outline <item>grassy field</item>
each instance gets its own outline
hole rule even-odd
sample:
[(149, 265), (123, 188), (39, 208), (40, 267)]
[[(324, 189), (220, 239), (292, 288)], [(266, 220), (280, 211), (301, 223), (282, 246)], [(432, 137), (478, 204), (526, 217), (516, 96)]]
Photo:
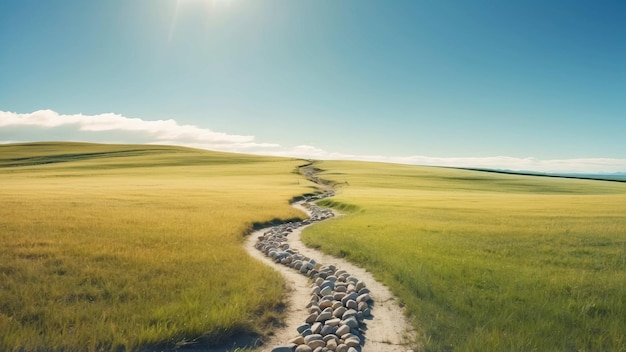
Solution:
[(0, 321), (0, 351), (43, 351), (134, 350), (151, 346), (170, 346), (200, 337), (206, 342), (218, 342), (238, 331), (260, 332), (276, 319), (274, 308), (281, 304), (283, 281), (279, 274), (251, 259), (242, 248), (243, 235), (257, 222), (294, 218), (302, 215), (288, 205), (288, 199), (311, 190), (311, 185), (292, 172), (303, 161), (200, 151), (176, 147), (39, 143), (0, 146)]
[(348, 215), (305, 229), (304, 241), (311, 245), (344, 257), (369, 269), (398, 295), (415, 322), (419, 343), (428, 351), (626, 351), (626, 193), (626, 184), (620, 183), (509, 175), (462, 170), (369, 163), (327, 161), (316, 165), (325, 170), (320, 176), (340, 183), (337, 197), (321, 203), (344, 211)]

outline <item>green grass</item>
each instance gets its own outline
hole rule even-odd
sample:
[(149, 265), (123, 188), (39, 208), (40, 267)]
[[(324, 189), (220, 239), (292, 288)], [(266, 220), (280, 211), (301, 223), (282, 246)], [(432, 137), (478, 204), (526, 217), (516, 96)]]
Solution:
[[(264, 332), (276, 318), (283, 292), (282, 277), (248, 257), (241, 246), (244, 233), (260, 223), (302, 216), (288, 205), (287, 199), (311, 191), (313, 186), (292, 170), (303, 161), (155, 146), (39, 143), (0, 146), (0, 351), (31, 351), (136, 350), (152, 346), (170, 346), (199, 337), (214, 344), (238, 332)], [(366, 266), (397, 293), (415, 322), (419, 341), (426, 350), (626, 351), (623, 329), (626, 324), (626, 186), (619, 183), (497, 174), (460, 170), (369, 163), (322, 162), (323, 176), (342, 184), (337, 197), (320, 202), (348, 215), (305, 230), (305, 241)]]
[(335, 198), (322, 204), (337, 207), (348, 215), (305, 229), (304, 242), (367, 267), (397, 294), (414, 320), (419, 344), (428, 351), (626, 351), (624, 329), (626, 322), (626, 184), (611, 182), (510, 175), (461, 170), (383, 164), (327, 161), (316, 165), (326, 170), (320, 176), (343, 184)]
[(256, 223), (303, 216), (288, 205), (288, 199), (311, 190), (311, 184), (292, 171), (303, 161), (202, 151), (183, 148), (154, 146), (36, 143), (0, 146), (0, 341), (0, 351), (69, 351), (136, 350), (152, 346), (169, 346), (199, 338), (208, 343), (217, 343), (239, 332), (264, 333), (278, 317), (275, 311), (283, 298), (283, 280), (279, 274), (250, 258), (241, 246), (244, 235)]

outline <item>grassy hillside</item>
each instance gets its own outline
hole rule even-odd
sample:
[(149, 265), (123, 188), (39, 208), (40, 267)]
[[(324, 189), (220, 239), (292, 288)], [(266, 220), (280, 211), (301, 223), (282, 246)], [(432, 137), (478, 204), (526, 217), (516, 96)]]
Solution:
[(208, 152), (183, 148), (154, 146), (36, 143), (0, 146), (0, 347), (1, 351), (112, 350), (120, 348), (131, 350), (154, 345), (170, 346), (200, 337), (209, 342), (217, 342), (239, 331), (262, 331), (276, 317), (273, 308), (279, 305), (283, 293), (281, 275), (249, 258), (241, 244), (243, 235), (254, 223), (302, 216), (287, 204), (289, 199), (311, 190), (310, 185), (292, 171), (302, 162), (297, 160)]
[(305, 230), (304, 239), (307, 243), (365, 266), (397, 293), (415, 320), (420, 342), (430, 351), (622, 351), (626, 350), (626, 220), (626, 184), (622, 183), (499, 174), (474, 171), (369, 163), (327, 161), (317, 165), (326, 171), (320, 176), (340, 182), (339, 196), (321, 203), (344, 210), (348, 215)]

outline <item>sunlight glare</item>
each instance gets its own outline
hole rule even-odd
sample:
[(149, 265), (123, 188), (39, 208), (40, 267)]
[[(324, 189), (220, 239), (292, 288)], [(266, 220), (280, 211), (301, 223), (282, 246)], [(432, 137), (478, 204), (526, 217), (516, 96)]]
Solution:
[(212, 5), (215, 6), (224, 5), (229, 6), (231, 1), (232, 0), (211, 0)]
[(177, 6), (177, 7), (182, 3), (203, 3), (212, 5), (214, 7), (225, 5), (223, 6), (229, 6), (231, 2), (231, 0), (176, 0)]
[(207, 10), (207, 16), (213, 11), (211, 10), (223, 8), (229, 9), (233, 0), (175, 0), (175, 6), (172, 23), (171, 22), (168, 38), (168, 43), (172, 41), (173, 37), (177, 24), (181, 10), (189, 5), (198, 4), (203, 5)]

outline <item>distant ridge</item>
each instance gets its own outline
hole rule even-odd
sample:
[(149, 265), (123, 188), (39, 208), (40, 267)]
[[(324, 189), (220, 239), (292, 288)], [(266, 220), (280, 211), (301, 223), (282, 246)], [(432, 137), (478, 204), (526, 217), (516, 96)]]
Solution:
[(604, 181), (626, 183), (626, 173), (621, 172), (617, 173), (601, 174), (566, 173), (545, 173), (529, 171), (519, 171), (495, 169), (473, 168), (456, 168), (465, 170), (494, 173), (515, 175), (547, 177), (557, 178), (574, 179), (587, 180)]

